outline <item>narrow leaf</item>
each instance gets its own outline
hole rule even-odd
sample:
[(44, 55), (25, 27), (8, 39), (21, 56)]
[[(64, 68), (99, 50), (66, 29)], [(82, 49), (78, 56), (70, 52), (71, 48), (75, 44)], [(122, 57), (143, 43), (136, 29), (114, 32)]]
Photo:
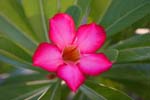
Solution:
[(0, 50), (0, 60), (6, 63), (13, 65), (15, 67), (21, 67), (33, 70), (43, 72), (42, 70), (36, 67), (33, 67), (31, 63), (25, 61), (20, 59), (14, 55), (2, 50)]
[(31, 41), (33, 38), (33, 41), (38, 41), (36, 36), (32, 30), (31, 29), (30, 25), (29, 25), (27, 20), (26, 19), (25, 14), (24, 16), (24, 12), (20, 3), (16, 1), (10, 0), (1, 0), (0, 3), (1, 1), (0, 6), (0, 14), (4, 16), (4, 18), (9, 19), (9, 22), (14, 23), (12, 24), (15, 28), (16, 27), (22, 32), (24, 32), (27, 37), (31, 38)]
[(60, 85), (61, 85), (59, 81), (56, 82), (58, 83), (54, 83), (51, 87), (52, 88), (48, 88), (50, 89), (44, 94), (46, 95), (44, 95), (39, 99), (42, 100), (49, 100), (47, 99), (52, 100), (61, 100), (61, 89)]
[[(20, 98), (22, 95), (22, 98), (24, 94), (31, 93), (32, 90), (32, 94), (36, 90), (38, 89), (39, 91), (36, 91), (39, 92), (43, 87), (43, 85), (45, 89), (45, 85), (48, 85), (46, 84), (40, 84), (34, 85), (30, 85), (27, 83), (32, 81), (45, 79), (43, 75), (41, 74), (31, 74), (29, 75), (23, 75), (15, 76), (11, 76), (3, 82), (1, 83), (0, 92), (1, 93), (0, 98), (4, 100), (11, 100), (16, 98), (17, 100), (18, 96)], [(20, 100), (24, 100), (24, 99), (18, 99)]]
[(85, 14), (87, 10), (90, 6), (92, 0), (77, 0), (77, 4), (82, 10), (82, 14)]
[(149, 8), (150, 10), (150, 2), (147, 0), (123, 0), (125, 1), (120, 0), (116, 0), (112, 2), (109, 7), (107, 11), (103, 17), (100, 23), (102, 25), (105, 27), (107, 32), (108, 36), (109, 37), (115, 34), (125, 28), (129, 26), (139, 20), (145, 16), (150, 13)]
[(85, 85), (84, 85), (80, 87), (80, 90), (88, 97), (92, 100), (108, 100), (100, 94), (95, 91), (87, 86)]
[(46, 38), (48, 38), (47, 34), (48, 34), (47, 30), (48, 31), (45, 18), (45, 14), (43, 6), (43, 0), (22, 0), (22, 5), (24, 9), (25, 14), (30, 23), (31, 24), (32, 28), (38, 37), (40, 41), (46, 41)]
[(75, 0), (68, 0), (66, 3), (66, 0), (57, 0), (58, 5), (58, 9), (59, 8), (61, 9), (58, 11), (65, 12), (67, 10), (65, 9), (69, 9), (67, 8), (74, 4)]
[(148, 63), (127, 63), (123, 64), (114, 64), (112, 68), (108, 72), (103, 74), (102, 76), (105, 77), (110, 78), (116, 80), (114, 79), (118, 80), (116, 79), (121, 79), (125, 81), (134, 81), (146, 84), (148, 84), (146, 85), (150, 84), (150, 72), (149, 74), (150, 70), (150, 66), (149, 68), (150, 64)]
[(55, 15), (56, 13), (57, 11), (58, 13), (57, 6), (57, 0), (42, 0), (43, 2), (43, 7), (45, 15), (46, 20), (45, 18), (46, 21), (47, 27), (49, 30), (49, 19)]
[(91, 5), (90, 15), (89, 16), (91, 17), (92, 21), (99, 23), (101, 19), (107, 10), (107, 9), (111, 3), (112, 0), (92, 0)]
[(103, 54), (106, 54), (109, 59), (113, 62), (116, 62), (119, 54), (119, 51), (116, 49), (108, 49), (101, 51), (105, 53)]
[(117, 60), (118, 64), (120, 62), (126, 62), (137, 61), (146, 60), (150, 59), (150, 47), (138, 47), (136, 48), (131, 48), (127, 49), (129, 48), (121, 50), (120, 49), (119, 54)]
[(94, 0), (77, 0), (76, 4), (81, 8), (81, 13), (82, 11), (81, 15), (81, 19), (79, 24), (86, 24), (88, 19), (89, 13), (91, 9), (90, 5), (91, 7), (91, 2)]
[(81, 10), (78, 6), (72, 5), (74, 6), (69, 7), (66, 12), (67, 13), (72, 16), (75, 22), (76, 26), (78, 26), (81, 15)]
[(31, 40), (30, 38), (25, 35), (27, 33), (25, 33), (17, 28), (17, 27), (14, 26), (12, 22), (11, 22), (7, 19), (2, 16), (0, 16), (0, 24), (1, 22), (0, 27), (0, 32), (5, 34), (1, 34), (1, 35), (6, 37), (7, 38), (8, 38), (13, 41), (19, 44), (20, 46), (25, 47), (28, 51), (32, 52), (36, 47), (36, 43)]
[(40, 100), (37, 98), (41, 98), (39, 97), (48, 90), (49, 86), (45, 86), (47, 87), (43, 87), (30, 92), (25, 94), (11, 100)]
[[(108, 87), (102, 84), (92, 83), (94, 82), (87, 81), (86, 85), (82, 86), (85, 88), (89, 88), (87, 89), (91, 90), (95, 92), (96, 95), (96, 93), (104, 97), (105, 99), (103, 100), (132, 100), (129, 96), (122, 92), (116, 89)], [(95, 99), (91, 96), (89, 94), (89, 98), (91, 98), (91, 100), (102, 100), (100, 99)]]
[(0, 46), (1, 44), (0, 49), (1, 49), (8, 52), (13, 54), (21, 59), (22, 59), (28, 62), (31, 62), (31, 55), (23, 49), (13, 42), (5, 38), (0, 36)]
[(119, 41), (120, 42), (109, 47), (110, 48), (122, 49), (131, 48), (141, 47), (150, 46), (150, 35), (148, 34), (144, 35), (140, 35), (134, 36), (125, 40)]

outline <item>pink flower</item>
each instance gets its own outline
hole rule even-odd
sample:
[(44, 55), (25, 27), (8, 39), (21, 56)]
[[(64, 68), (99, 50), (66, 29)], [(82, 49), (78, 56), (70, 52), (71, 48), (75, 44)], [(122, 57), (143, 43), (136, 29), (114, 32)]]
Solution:
[(47, 43), (45, 42), (40, 44), (35, 52), (33, 56), (33, 65), (41, 67), (41, 68), (50, 72), (56, 72), (57, 76), (66, 82), (66, 83), (71, 89), (71, 90), (75, 92), (79, 87), (81, 85), (84, 83), (86, 75), (95, 76), (100, 74), (106, 71), (111, 68), (112, 64), (110, 60), (102, 53), (96, 53), (96, 52), (104, 43), (106, 39), (106, 34), (104, 30), (101, 26), (97, 25), (94, 23), (82, 25), (81, 25), (76, 32), (74, 22), (72, 18), (72, 17), (67, 14), (62, 13), (58, 13), (54, 17), (50, 19), (50, 23), (49, 38), (51, 39), (52, 43)]

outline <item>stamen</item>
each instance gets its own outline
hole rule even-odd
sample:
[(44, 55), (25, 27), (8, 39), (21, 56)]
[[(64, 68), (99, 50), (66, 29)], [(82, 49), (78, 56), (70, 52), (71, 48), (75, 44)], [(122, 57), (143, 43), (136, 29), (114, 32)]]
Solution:
[(76, 48), (78, 47), (72, 46), (68, 46), (70, 47), (66, 47), (63, 52), (63, 55), (62, 56), (65, 61), (69, 61), (74, 62), (78, 61), (80, 57), (80, 53), (78, 49)]

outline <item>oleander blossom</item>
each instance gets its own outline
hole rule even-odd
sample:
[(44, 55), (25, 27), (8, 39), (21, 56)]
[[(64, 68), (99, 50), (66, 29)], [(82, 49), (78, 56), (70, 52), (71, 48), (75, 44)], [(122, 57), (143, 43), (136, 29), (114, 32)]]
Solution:
[(67, 14), (63, 13), (59, 13), (49, 20), (49, 26), (50, 24), (49, 31), (49, 37), (52, 43), (49, 43), (45, 42), (40, 44), (37, 48), (33, 56), (33, 64), (34, 66), (38, 66), (43, 69), (50, 72), (55, 72), (58, 77), (65, 81), (68, 86), (71, 90), (75, 92), (84, 82), (86, 78), (87, 75), (92, 76), (100, 75), (102, 73), (110, 69), (112, 65), (112, 62), (102, 53), (96, 53), (96, 52), (104, 43), (106, 39), (106, 34), (103, 28), (100, 26), (94, 23), (86, 24), (80, 26), (77, 30), (76, 32), (74, 22), (72, 18), (72, 17)]

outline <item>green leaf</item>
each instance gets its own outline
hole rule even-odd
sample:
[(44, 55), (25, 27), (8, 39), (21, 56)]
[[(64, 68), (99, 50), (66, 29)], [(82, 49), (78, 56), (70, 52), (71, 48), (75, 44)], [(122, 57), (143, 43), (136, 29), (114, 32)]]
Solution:
[(33, 70), (41, 72), (43, 72), (40, 68), (34, 67), (33, 68), (32, 64), (19, 58), (14, 55), (2, 50), (0, 50), (0, 61), (2, 61), (9, 64), (13, 65), (15, 67), (21, 67)]
[(41, 41), (45, 41), (47, 40), (48, 42), (48, 34), (47, 30), (48, 31), (46, 23), (44, 8), (42, 7), (44, 7), (43, 4), (43, 0), (22, 0), (22, 5), (24, 9), (25, 14), (31, 25), (34, 31), (38, 37), (41, 43)]
[(66, 10), (66, 14), (67, 13), (72, 16), (75, 22), (75, 25), (78, 26), (81, 15), (81, 9), (77, 6), (74, 5), (70, 7)]
[(18, 45), (11, 41), (5, 38), (0, 36), (0, 46), (1, 44), (0, 49), (1, 49), (8, 52), (13, 54), (19, 58), (29, 62), (31, 62), (31, 55), (23, 49), (18, 46)]
[(4, 33), (0, 35), (7, 37), (5, 38), (8, 38), (14, 42), (15, 42), (21, 47), (29, 51), (29, 52), (33, 52), (36, 47), (36, 43), (31, 40), (31, 39), (26, 36), (25, 37), (25, 33), (17, 28), (17, 27), (14, 26), (12, 22), (11, 22), (7, 19), (2, 16), (0, 16), (0, 24), (1, 22), (0, 27), (0, 32)]
[[(145, 28), (149, 28), (150, 22), (146, 19), (149, 19), (150, 18), (150, 14), (147, 15), (141, 19), (137, 21), (131, 25), (127, 27), (118, 33), (114, 35), (110, 38), (111, 40), (111, 44), (110, 45), (118, 43), (121, 41), (126, 40), (129, 38), (129, 39), (135, 36), (135, 38), (139, 36), (136, 34), (135, 35), (135, 31), (139, 28), (143, 28), (141, 27)], [(142, 39), (142, 36), (144, 37), (145, 35), (141, 35), (139, 37), (141, 36)], [(133, 44), (131, 43), (127, 45)], [(139, 45), (141, 45), (140, 43)]]
[[(30, 92), (30, 94), (32, 90), (32, 92), (37, 89), (40, 91), (37, 91), (37, 92), (41, 91), (39, 89), (39, 88), (43, 88), (43, 86), (46, 87), (44, 86), (48, 84), (49, 83), (45, 84), (45, 83), (43, 84), (30, 85), (29, 83), (39, 80), (41, 80), (41, 83), (44, 78), (42, 74), (31, 74), (33, 75), (29, 74), (31, 75), (21, 75), (12, 77), (12, 76), (7, 79), (2, 83), (1, 84), (0, 90), (1, 96), (0, 94), (0, 99), (5, 100), (10, 100), (14, 99), (18, 97), (21, 97), (22, 95)], [(24, 99), (20, 99), (18, 100), (22, 100)]]
[(81, 13), (82, 11), (81, 15), (81, 19), (79, 23), (79, 25), (86, 24), (87, 24), (88, 16), (91, 9), (90, 10), (90, 5), (92, 0), (76, 0), (76, 5), (78, 5), (81, 9)]
[(57, 6), (58, 10), (58, 11), (65, 12), (68, 7), (74, 4), (75, 0), (68, 0), (66, 3), (66, 0), (57, 0), (57, 4), (58, 8)]
[[(55, 15), (56, 13), (57, 11), (58, 13), (57, 5), (57, 1), (59, 0), (41, 0), (43, 1), (43, 5), (44, 9), (43, 7), (45, 13), (46, 23), (49, 30), (49, 19)], [(47, 32), (47, 34), (48, 34), (48, 33)]]
[(42, 95), (45, 94), (47, 91), (49, 87), (50, 86), (45, 86), (47, 87), (43, 87), (30, 92), (25, 94), (13, 99), (14, 100), (38, 100), (42, 97), (40, 96), (44, 96)]
[(150, 59), (150, 47), (138, 47), (136, 48), (130, 48), (124, 49), (119, 51), (119, 54), (117, 60), (118, 64), (120, 62), (124, 62), (139, 61), (146, 60)]
[[(116, 82), (120, 83), (127, 89), (131, 92), (137, 93), (139, 96), (144, 98), (144, 100), (148, 100), (150, 98), (149, 94), (150, 90), (150, 72), (149, 74), (150, 70), (150, 63), (126, 63), (124, 64), (114, 64), (112, 68), (106, 73), (102, 74), (102, 77), (104, 77), (108, 79), (108, 78)], [(141, 87), (143, 88), (140, 88)]]
[(125, 28), (129, 26), (145, 16), (150, 13), (149, 8), (150, 10), (150, 4), (149, 0), (123, 0), (125, 1), (120, 0), (116, 0), (112, 2), (107, 10), (107, 11), (103, 17), (100, 23), (102, 25), (105, 27), (107, 32), (108, 36), (109, 37), (115, 34)]
[(19, 2), (11, 0), (1, 0), (0, 7), (0, 15), (3, 15), (5, 19), (9, 19), (9, 24), (10, 22), (12, 26), (18, 29), (19, 29), (19, 31), (29, 38), (35, 42), (37, 41), (37, 38), (33, 31), (31, 30), (30, 25), (29, 26), (27, 19), (26, 21), (26, 16), (25, 18), (24, 12), (21, 5), (20, 6)]
[(30, 86), (30, 87), (25, 85), (19, 84), (15, 85), (12, 85), (4, 86), (0, 88), (1, 94), (0, 98), (4, 100), (10, 100), (14, 99), (19, 96), (25, 93), (27, 93), (31, 91), (40, 87), (42, 86)]
[(17, 75), (9, 74), (9, 77), (4, 80), (0, 83), (1, 86), (14, 85), (21, 84), (25, 84), (27, 86), (42, 85), (43, 85), (47, 84), (45, 85), (56, 82), (56, 80), (48, 80), (46, 77), (46, 73), (44, 74), (33, 72), (34, 73), (26, 74), (19, 74)]
[(10, 73), (14, 71), (15, 70), (17, 69), (13, 67), (12, 66), (12, 65), (5, 63), (1, 61), (0, 62), (0, 66), (1, 64), (0, 70), (0, 74)]
[(108, 100), (100, 94), (94, 90), (85, 85), (84, 85), (80, 87), (80, 90), (88, 97), (92, 100)]
[(119, 51), (116, 49), (107, 49), (102, 51), (112, 62), (116, 62), (119, 54)]
[(81, 8), (82, 12), (82, 16), (86, 15), (87, 11), (89, 10), (90, 6), (92, 0), (77, 0), (76, 4)]
[(60, 81), (57, 81), (57, 83), (55, 83), (50, 87), (52, 88), (48, 88), (50, 89), (45, 93), (46, 94), (42, 96), (40, 100), (61, 100), (61, 86)]
[(67, 100), (67, 99), (71, 92), (67, 85), (66, 84), (62, 84), (61, 87), (61, 100)]
[(134, 96), (136, 98), (142, 98), (144, 100), (149, 100), (150, 96), (149, 94), (150, 92), (150, 85), (149, 84), (147, 85), (144, 84), (139, 82), (130, 80), (130, 81), (120, 79), (118, 80), (113, 80), (117, 82), (118, 82), (123, 85), (124, 85), (125, 92), (126, 91), (127, 91), (131, 93), (132, 91), (133, 95), (131, 96)]
[(149, 68), (150, 64), (148, 63), (126, 63), (128, 64), (124, 63), (126, 64), (114, 64), (112, 68), (108, 72), (103, 74), (102, 76), (109, 78), (119, 79), (128, 80), (143, 82), (145, 84), (150, 84), (150, 75), (149, 70), (150, 72), (150, 66)]
[(112, 0), (92, 0), (91, 5), (90, 15), (89, 16), (91, 17), (92, 21), (99, 23), (102, 17), (107, 10), (107, 9), (109, 6)]
[(144, 35), (137, 35), (132, 37), (125, 40), (119, 41), (120, 42), (109, 47), (110, 48), (121, 49), (132, 48), (141, 47), (150, 46), (150, 35), (148, 34)]
[(89, 100), (86, 95), (85, 95), (79, 90), (75, 95), (73, 98), (73, 100)]
[[(132, 100), (129, 96), (122, 92), (116, 89), (109, 87), (106, 86), (102, 84), (93, 83), (93, 82), (87, 81), (85, 86), (84, 84), (81, 88), (81, 91), (87, 95), (91, 100)], [(102, 98), (96, 98), (95, 99), (95, 95), (98, 97), (98, 96)]]

